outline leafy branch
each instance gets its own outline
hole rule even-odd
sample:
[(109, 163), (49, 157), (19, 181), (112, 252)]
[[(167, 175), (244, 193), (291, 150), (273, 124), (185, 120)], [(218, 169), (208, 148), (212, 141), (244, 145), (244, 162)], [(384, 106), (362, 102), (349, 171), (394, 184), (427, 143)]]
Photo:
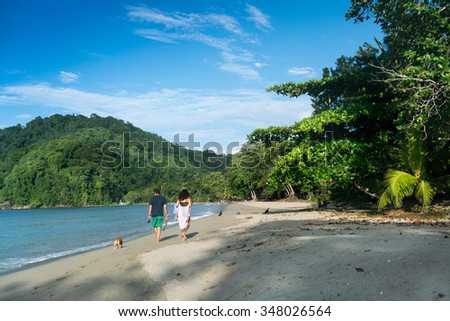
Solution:
[(422, 126), (422, 130), (426, 135), (426, 123), (428, 119), (435, 116), (439, 116), (441, 118), (440, 112), (450, 104), (450, 88), (447, 83), (437, 81), (428, 77), (420, 77), (403, 73), (402, 71), (391, 69), (381, 66), (369, 64), (374, 68), (380, 71), (380, 73), (388, 77), (376, 81), (399, 84), (393, 86), (394, 91), (401, 93), (407, 93), (415, 106), (415, 112), (412, 116), (407, 128), (410, 128), (418, 123)]

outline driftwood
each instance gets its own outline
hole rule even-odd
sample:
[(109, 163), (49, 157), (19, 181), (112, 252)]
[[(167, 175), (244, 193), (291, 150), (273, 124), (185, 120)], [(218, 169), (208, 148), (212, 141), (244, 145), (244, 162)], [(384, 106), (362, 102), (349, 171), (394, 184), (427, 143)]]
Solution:
[(286, 190), (287, 196), (294, 196), (295, 194), (295, 192), (291, 184), (289, 183), (287, 183), (286, 186)]
[(353, 182), (353, 185), (361, 191), (366, 194), (370, 196), (374, 199), (379, 199), (379, 196), (377, 194), (370, 192), (368, 188), (361, 185), (356, 182)]

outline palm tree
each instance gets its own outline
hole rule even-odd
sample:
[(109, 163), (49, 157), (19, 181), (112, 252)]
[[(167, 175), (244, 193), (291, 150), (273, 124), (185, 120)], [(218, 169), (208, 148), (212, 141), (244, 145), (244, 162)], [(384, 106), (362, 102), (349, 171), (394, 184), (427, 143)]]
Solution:
[(386, 189), (382, 194), (377, 205), (379, 210), (388, 205), (393, 204), (395, 208), (400, 208), (404, 198), (414, 195), (421, 205), (429, 205), (436, 193), (435, 189), (426, 179), (426, 165), (427, 153), (425, 149), (424, 142), (417, 132), (409, 137), (408, 141), (407, 160), (411, 173), (409, 173), (397, 170), (388, 170), (385, 177), (384, 182)]

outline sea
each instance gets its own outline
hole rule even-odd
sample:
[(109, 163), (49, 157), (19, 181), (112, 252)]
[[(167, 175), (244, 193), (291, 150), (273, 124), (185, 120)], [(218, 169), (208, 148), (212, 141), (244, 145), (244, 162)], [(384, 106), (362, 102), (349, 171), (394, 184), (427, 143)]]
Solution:
[[(151, 225), (147, 223), (148, 205), (131, 205), (125, 206), (75, 208), (36, 209), (16, 210), (0, 210), (0, 274), (11, 272), (37, 263), (105, 247), (112, 246), (115, 239), (121, 234), (124, 242), (154, 233)], [(221, 208), (214, 203), (195, 203), (191, 209), (191, 219), (195, 220), (218, 214)], [(170, 216), (167, 228), (175, 227), (179, 223), (174, 219), (173, 210), (173, 204), (168, 204)]]

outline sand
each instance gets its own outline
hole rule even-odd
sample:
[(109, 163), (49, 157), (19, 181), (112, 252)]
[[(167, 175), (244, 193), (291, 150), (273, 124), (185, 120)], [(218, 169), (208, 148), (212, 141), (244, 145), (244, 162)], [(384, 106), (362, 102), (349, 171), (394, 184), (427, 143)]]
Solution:
[[(433, 224), (413, 224), (408, 222), (379, 220), (342, 212), (313, 210), (307, 202), (247, 202), (228, 205), (221, 216), (216, 215), (193, 222), (186, 241), (182, 240), (176, 227), (163, 232), (160, 244), (155, 244), (154, 234), (131, 241), (125, 241), (123, 249), (115, 250), (111, 247), (52, 261), (15, 272), (0, 276), (0, 301), (30, 301), (114, 301), (173, 300), (243, 301), (290, 300), (383, 301), (450, 301), (450, 224), (448, 220)], [(263, 214), (268, 207), (269, 213)]]

